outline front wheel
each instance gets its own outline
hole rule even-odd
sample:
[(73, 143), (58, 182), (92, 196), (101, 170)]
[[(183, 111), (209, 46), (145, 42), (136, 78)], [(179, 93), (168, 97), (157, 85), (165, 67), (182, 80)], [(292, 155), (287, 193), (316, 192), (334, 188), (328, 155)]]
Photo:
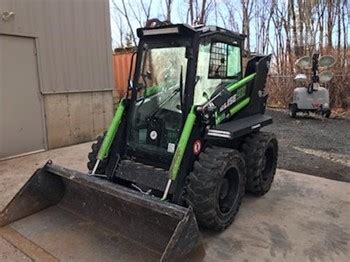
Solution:
[[(92, 171), (96, 163), (99, 150), (101, 146), (103, 141), (106, 134), (106, 132), (102, 135), (98, 136), (95, 142), (96, 143), (93, 143), (91, 147), (91, 151), (88, 155), (88, 158), (87, 167), (90, 172)], [(105, 160), (100, 162), (99, 166), (96, 171), (99, 174), (104, 174), (105, 172), (106, 162)]]
[(324, 114), (325, 117), (328, 118), (329, 118), (331, 114), (331, 110), (327, 110)]
[(214, 148), (208, 148), (200, 155), (199, 160), (195, 162), (194, 169), (187, 178), (187, 183), (185, 197), (186, 203), (192, 207), (199, 225), (206, 228), (217, 231), (221, 231), (228, 227), (233, 221), (238, 211), (245, 192), (245, 184), (246, 180), (245, 173), (245, 163), (243, 158), (239, 152), (235, 150), (224, 148), (216, 147)]
[(290, 104), (289, 109), (289, 116), (292, 118), (296, 118), (298, 109), (296, 104)]

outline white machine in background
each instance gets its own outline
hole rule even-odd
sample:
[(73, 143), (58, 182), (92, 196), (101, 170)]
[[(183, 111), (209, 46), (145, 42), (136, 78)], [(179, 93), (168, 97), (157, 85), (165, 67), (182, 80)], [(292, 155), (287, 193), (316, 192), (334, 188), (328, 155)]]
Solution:
[(333, 72), (326, 70), (319, 73), (319, 68), (328, 68), (334, 65), (336, 61), (334, 57), (329, 55), (326, 55), (319, 58), (319, 54), (315, 54), (311, 57), (305, 56), (297, 60), (295, 64), (299, 69), (306, 70), (311, 69), (312, 71), (311, 83), (306, 85), (307, 81), (307, 76), (304, 74), (299, 74), (293, 79), (297, 82), (305, 86), (295, 88), (293, 94), (293, 101), (289, 105), (289, 113), (291, 117), (295, 118), (298, 112), (309, 113), (311, 112), (319, 114), (328, 118), (331, 113), (329, 102), (329, 93), (327, 89), (319, 84), (322, 83), (326, 83), (330, 81), (333, 77)]

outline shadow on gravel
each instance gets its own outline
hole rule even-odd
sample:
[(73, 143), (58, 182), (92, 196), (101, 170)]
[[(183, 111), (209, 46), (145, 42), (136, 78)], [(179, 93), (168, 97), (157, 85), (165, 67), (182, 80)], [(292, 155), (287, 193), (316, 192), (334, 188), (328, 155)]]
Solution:
[(279, 146), (280, 150), (278, 167), (280, 168), (312, 175), (340, 181), (350, 182), (350, 119), (324, 119), (307, 116), (294, 119), (290, 118), (286, 111), (268, 110), (267, 114), (272, 116), (274, 120), (273, 124), (264, 128), (264, 131), (274, 132), (277, 136), (279, 140)]

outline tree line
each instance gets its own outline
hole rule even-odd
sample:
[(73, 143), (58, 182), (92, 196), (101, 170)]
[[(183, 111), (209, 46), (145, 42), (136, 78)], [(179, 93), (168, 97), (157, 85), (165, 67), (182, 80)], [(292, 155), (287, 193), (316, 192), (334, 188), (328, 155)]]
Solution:
[(272, 94), (272, 103), (284, 106), (290, 98), (291, 91), (295, 86), (293, 76), (298, 72), (294, 64), (299, 57), (306, 55), (310, 56), (315, 52), (322, 54), (330, 54), (336, 57), (337, 62), (334, 68), (335, 78), (330, 84), (331, 100), (334, 106), (346, 108), (350, 108), (350, 86), (349, 67), (350, 59), (349, 48), (350, 6), (348, 0), (201, 0), (111, 0), (111, 11), (116, 30), (117, 39), (113, 39), (116, 47), (136, 46), (138, 41), (135, 33), (136, 27), (143, 27), (146, 21), (153, 17), (175, 23), (186, 23), (192, 25), (217, 25), (246, 35), (245, 46), (245, 54), (249, 56), (257, 53), (264, 54), (271, 53), (273, 57), (273, 67), (270, 73), (269, 84)]

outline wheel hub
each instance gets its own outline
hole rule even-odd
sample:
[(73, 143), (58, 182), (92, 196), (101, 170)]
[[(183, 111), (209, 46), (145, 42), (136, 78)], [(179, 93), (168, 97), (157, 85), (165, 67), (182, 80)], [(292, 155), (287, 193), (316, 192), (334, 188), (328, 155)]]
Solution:
[(229, 212), (232, 208), (233, 207), (238, 195), (239, 181), (239, 177), (237, 172), (235, 169), (231, 168), (226, 173), (226, 174), (222, 180), (218, 197), (219, 207), (222, 214), (225, 214)]

